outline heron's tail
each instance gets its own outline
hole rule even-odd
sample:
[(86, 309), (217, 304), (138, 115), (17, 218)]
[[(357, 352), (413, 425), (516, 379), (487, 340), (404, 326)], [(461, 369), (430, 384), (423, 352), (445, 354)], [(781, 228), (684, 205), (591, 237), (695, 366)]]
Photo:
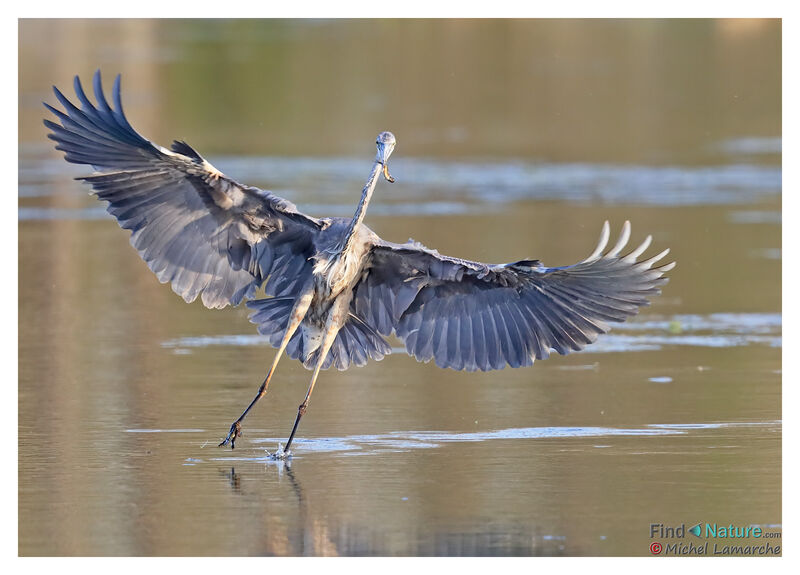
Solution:
[[(378, 360), (391, 353), (391, 346), (370, 326), (357, 317), (351, 314), (338, 333), (321, 369), (326, 369), (333, 366), (340, 370), (348, 369), (352, 365), (361, 367), (366, 364), (369, 359)], [(250, 321), (258, 326), (258, 331), (269, 338), (269, 342), (275, 349), (279, 347), (286, 329), (295, 301), (294, 297), (273, 297), (250, 301), (246, 305), (254, 311), (250, 316)], [(303, 339), (303, 329), (298, 329), (290, 340), (286, 348), (286, 354), (291, 358), (300, 360), (307, 369), (314, 369), (319, 356), (319, 348), (306, 349), (307, 342)]]
[[(333, 366), (340, 370), (345, 370), (352, 366), (362, 367), (371, 359), (379, 361), (391, 353), (391, 347), (385, 339), (370, 326), (351, 313), (347, 320), (338, 333), (321, 368), (326, 369)], [(314, 369), (318, 360), (321, 349), (317, 348), (299, 358), (307, 369)]]
[(288, 323), (290, 314), (295, 302), (295, 298), (291, 297), (271, 297), (271, 298), (252, 300), (246, 303), (247, 307), (254, 310), (249, 317), (250, 321), (257, 325), (257, 329), (259, 333), (268, 337), (270, 345), (276, 348), (280, 347), (281, 342)]

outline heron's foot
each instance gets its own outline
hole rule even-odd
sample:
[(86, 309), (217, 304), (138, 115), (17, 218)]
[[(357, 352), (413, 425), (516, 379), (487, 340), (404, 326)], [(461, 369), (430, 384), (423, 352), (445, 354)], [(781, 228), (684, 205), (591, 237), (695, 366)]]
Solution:
[(279, 442), (277, 450), (273, 453), (267, 452), (268, 458), (275, 460), (286, 460), (292, 457), (291, 451), (282, 449), (284, 448)]
[(227, 436), (218, 446), (226, 446), (229, 442), (232, 450), (235, 449), (235, 443), (236, 439), (242, 435), (241, 426), (241, 422), (242, 421), (238, 420), (233, 423), (229, 432)]

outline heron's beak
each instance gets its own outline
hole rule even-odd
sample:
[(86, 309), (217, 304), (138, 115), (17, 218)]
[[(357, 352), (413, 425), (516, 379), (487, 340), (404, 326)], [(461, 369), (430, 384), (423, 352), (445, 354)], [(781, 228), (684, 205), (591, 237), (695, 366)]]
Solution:
[(391, 175), (388, 170), (388, 163), (384, 163), (383, 166), (383, 174), (385, 178), (388, 182), (393, 183), (395, 182), (395, 179)]
[(378, 154), (378, 160), (383, 166), (382, 171), (385, 178), (388, 182), (393, 183), (395, 180), (391, 175), (388, 170), (388, 161), (389, 157), (392, 153), (394, 148), (393, 144), (389, 145), (379, 145)]

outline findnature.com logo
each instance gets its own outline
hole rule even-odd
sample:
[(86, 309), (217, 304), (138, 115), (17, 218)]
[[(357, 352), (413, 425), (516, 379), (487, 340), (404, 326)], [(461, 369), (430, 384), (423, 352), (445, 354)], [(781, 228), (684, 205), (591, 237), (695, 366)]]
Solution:
[[(777, 529), (766, 529), (758, 525), (739, 526), (731, 524), (727, 525), (700, 522), (687, 528), (685, 523), (675, 527), (657, 523), (650, 524), (650, 539), (663, 539), (668, 541), (651, 541), (649, 548), (651, 555), (687, 556), (694, 555), (737, 556), (767, 556), (780, 555), (782, 547), (769, 540), (781, 539), (781, 531)], [(693, 536), (686, 541), (687, 534)]]

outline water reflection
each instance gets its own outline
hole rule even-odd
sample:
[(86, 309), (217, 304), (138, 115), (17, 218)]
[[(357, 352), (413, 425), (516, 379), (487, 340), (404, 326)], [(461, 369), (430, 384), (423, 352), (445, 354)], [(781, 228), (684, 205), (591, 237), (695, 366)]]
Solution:
[[(548, 507), (543, 505), (540, 513), (526, 517), (512, 512), (487, 522), (466, 526), (414, 523), (407, 525), (385, 516), (367, 526), (349, 512), (333, 512), (317, 488), (315, 458), (326, 456), (333, 444), (340, 443), (335, 449), (361, 449), (379, 462), (394, 453), (407, 452), (415, 447), (393, 445), (395, 436), (409, 439), (434, 438), (440, 445), (489, 441), (497, 439), (546, 441), (557, 438), (557, 450), (574, 458), (581, 453), (593, 453), (601, 458), (597, 465), (616, 465), (629, 459), (642, 460), (655, 457), (665, 461), (675, 457), (689, 460), (688, 467), (695, 466), (710, 449), (739, 453), (745, 447), (731, 435), (737, 429), (779, 434), (781, 421), (769, 422), (737, 422), (654, 424), (638, 430), (567, 429), (505, 430), (483, 434), (419, 433), (398, 433), (383, 437), (356, 436), (303, 442), (302, 455), (282, 462), (258, 457), (212, 458), (205, 465), (212, 465), (216, 462), (238, 460), (236, 467), (220, 468), (219, 474), (236, 494), (251, 501), (261, 490), (257, 484), (266, 482), (281, 506), (281, 516), (269, 518), (263, 526), (263, 545), (256, 553), (270, 555), (412, 555), (479, 556), (589, 554), (614, 545), (618, 538), (607, 526), (595, 529), (590, 541), (575, 538), (574, 526), (560, 531), (561, 521), (550, 522)], [(399, 516), (421, 504), (413, 486), (389, 489)], [(688, 448), (685, 441), (668, 446), (651, 438), (658, 436), (696, 436), (700, 443)], [(472, 467), (524, 464), (520, 461), (505, 461), (494, 455), (471, 463)], [(580, 439), (605, 436), (606, 442), (585, 442)], [(540, 488), (534, 475), (526, 487), (532, 490)], [(624, 444), (614, 439), (629, 435), (634, 443)], [(242, 517), (242, 527), (252, 525), (249, 516)], [(306, 496), (305, 483), (315, 485)], [(473, 501), (463, 501), (467, 509)], [(379, 473), (377, 481), (385, 486)], [(359, 497), (356, 492), (345, 497)], [(648, 537), (638, 537), (644, 544)], [(770, 529), (780, 529), (780, 523)]]
[[(292, 493), (283, 488), (280, 495), (286, 499), (289, 516), (294, 515), (294, 521), (270, 521), (265, 528), (264, 545), (255, 553), (260, 555), (295, 556), (375, 556), (398, 555), (433, 556), (510, 556), (560, 555), (564, 553), (566, 536), (561, 534), (543, 533), (537, 528), (523, 523), (501, 523), (497, 525), (488, 525), (479, 530), (429, 532), (420, 526), (404, 536), (402, 541), (383, 527), (368, 527), (344, 521), (340, 518), (315, 513), (312, 502), (304, 497), (301, 479), (302, 473), (294, 473), (291, 460), (281, 461), (268, 460), (267, 473), (277, 477), (277, 486), (282, 487), (286, 478)], [(232, 466), (229, 471), (219, 471), (234, 493), (243, 496), (248, 489), (242, 487), (245, 481), (263, 481), (264, 477), (251, 477), (244, 479)], [(400, 501), (409, 502), (409, 497), (403, 497)], [(606, 537), (601, 535), (598, 539), (602, 541)]]
[(107, 74), (123, 72), (128, 112), (147, 135), (160, 143), (182, 134), (209, 157), (219, 153), (270, 155), (342, 155), (366, 149), (375, 133), (391, 127), (408, 157), (465, 156), (537, 157), (548, 161), (610, 161), (641, 164), (680, 158), (680, 163), (706, 163), (718, 143), (743, 138), (773, 138), (780, 135), (781, 82), (780, 77), (781, 21), (777, 20), (748, 21), (757, 24), (706, 20), (447, 20), (319, 21), (117, 20), (79, 21), (26, 20), (20, 26), (21, 136), (29, 142), (42, 134), (40, 104), (51, 84), (65, 84), (76, 72), (85, 75), (101, 65)]
[[(689, 315), (683, 314), (660, 318), (651, 314), (648, 318), (634, 318), (623, 324), (614, 325), (612, 333), (605, 335), (577, 354), (612, 353), (657, 350), (665, 346), (731, 347), (754, 345), (767, 345), (773, 347), (782, 347), (782, 318), (780, 314), (717, 313), (704, 316), (696, 314)], [(174, 354), (191, 354), (193, 349), (215, 346), (269, 346), (268, 338), (255, 334), (233, 334), (225, 335), (185, 337), (161, 342), (162, 346), (173, 350)], [(405, 347), (393, 347), (391, 352), (405, 354)]]

